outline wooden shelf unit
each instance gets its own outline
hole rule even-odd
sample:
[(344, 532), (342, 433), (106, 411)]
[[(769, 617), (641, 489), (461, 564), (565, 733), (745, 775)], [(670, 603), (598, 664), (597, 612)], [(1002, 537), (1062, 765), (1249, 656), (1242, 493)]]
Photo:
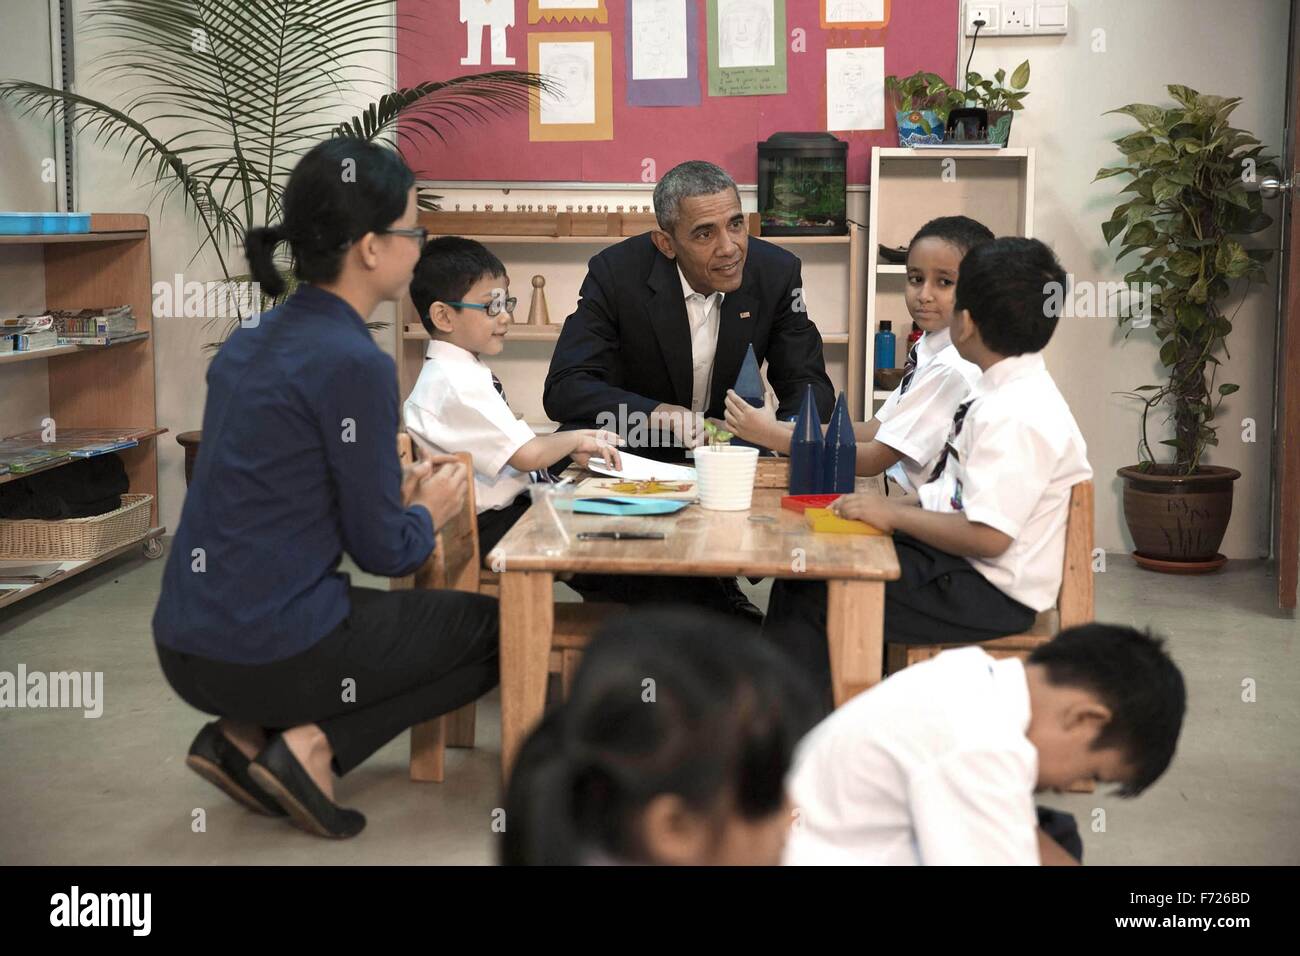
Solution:
[(896, 362), (906, 358), (906, 339), (913, 325), (905, 305), (905, 266), (881, 261), (878, 247), (906, 246), (922, 225), (939, 216), (966, 215), (988, 226), (997, 236), (1018, 235), (1032, 238), (1034, 218), (1034, 148), (1013, 148), (978, 150), (879, 148), (872, 149), (871, 183), (867, 248), (867, 291), (863, 339), (866, 353), (864, 387), (872, 395), (872, 412), (890, 393), (874, 387), (874, 339), (881, 320), (890, 320), (896, 339)]
[[(166, 532), (159, 525), (157, 454), (155, 436), (167, 431), (158, 427), (156, 418), (153, 338), (151, 334), (141, 339), (109, 347), (59, 347), (40, 357), (46, 364), (47, 394), (35, 397), (58, 429), (83, 428), (113, 429), (141, 435), (139, 445), (118, 452), (124, 463), (131, 493), (152, 495), (150, 532), (137, 541), (84, 563), (47, 584), (0, 592), (0, 606), (11, 604), (142, 543), (146, 544)], [(28, 254), (13, 268), (32, 271), (32, 282), (44, 285), (44, 308), (74, 310), (130, 304), (138, 331), (152, 332), (152, 283), (148, 216), (140, 214), (92, 214), (90, 233), (43, 236), (0, 236), (0, 261), (7, 255), (3, 246), (35, 246), (40, 248), (40, 263), (31, 263)], [(40, 426), (38, 421), (0, 423), (0, 433), (11, 434)], [(0, 363), (0, 392), (15, 387), (5, 382), (15, 363)], [(0, 288), (0, 310), (13, 309)], [(34, 473), (0, 475), (0, 480), (11, 480)], [(26, 361), (16, 368), (30, 368)]]
[[(846, 389), (851, 416), (862, 421), (869, 406), (864, 386), (866, 368), (865, 313), (860, 300), (863, 229), (850, 225), (849, 234), (829, 236), (759, 236), (776, 245), (787, 247), (817, 246), (847, 248), (847, 331), (822, 333), (823, 344), (829, 347), (847, 347)], [(647, 230), (655, 224), (651, 214), (584, 214), (588, 229), (596, 218), (609, 220), (609, 235), (532, 235), (449, 232), (446, 223), (468, 224), (473, 213), (455, 213), (421, 213), (420, 222), (433, 235), (459, 235), (482, 242), (489, 247), (538, 244), (570, 244), (588, 247), (585, 256)], [(400, 398), (404, 400), (414, 386), (424, 359), (424, 346), (429, 339), (408, 297), (399, 303), (399, 320), (395, 325)], [(563, 322), (541, 326), (519, 323), (512, 326), (507, 339), (522, 342), (556, 342)], [(505, 230), (517, 219), (523, 228), (537, 229), (536, 215), (501, 212), (482, 215), (499, 216)], [(577, 226), (577, 220), (559, 212), (557, 229), (560, 233)], [(526, 314), (532, 289), (525, 282), (519, 295), (519, 309)], [(749, 213), (749, 234), (757, 235), (758, 214)], [(568, 306), (556, 310), (556, 303), (547, 303), (557, 311), (567, 315)]]

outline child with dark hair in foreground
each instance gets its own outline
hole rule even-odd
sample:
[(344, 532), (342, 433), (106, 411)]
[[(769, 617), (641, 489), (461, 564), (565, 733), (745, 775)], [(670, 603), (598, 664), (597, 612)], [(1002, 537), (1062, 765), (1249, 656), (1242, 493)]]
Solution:
[(779, 863), (792, 818), (784, 782), (796, 744), (816, 720), (810, 692), (780, 653), (757, 638), (749, 626), (711, 612), (661, 611), (630, 614), (604, 630), (585, 653), (568, 700), (547, 715), (522, 746), (508, 784), (503, 864), (595, 864), (774, 865)]
[[(978, 647), (951, 650), (902, 671), (849, 701), (817, 727), (800, 746), (789, 787), (797, 815), (785, 856), (788, 864), (870, 864), (901, 865), (1043, 864), (1076, 862), (1042, 829), (1043, 811), (1035, 812), (1034, 792), (1061, 789), (1083, 780), (1119, 784), (1121, 796), (1136, 796), (1161, 777), (1173, 758), (1187, 703), (1183, 677), (1158, 640), (1127, 627), (1092, 623), (1064, 631), (1022, 663), (1019, 659), (995, 660)], [(1057, 827), (1068, 815), (1046, 811)]]

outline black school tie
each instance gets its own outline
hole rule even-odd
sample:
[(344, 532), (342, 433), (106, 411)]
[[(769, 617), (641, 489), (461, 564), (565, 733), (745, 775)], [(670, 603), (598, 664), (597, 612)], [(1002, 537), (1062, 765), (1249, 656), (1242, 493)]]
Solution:
[(928, 480), (932, 482), (938, 479), (943, 471), (950, 454), (956, 457), (956, 453), (953, 444), (960, 434), (967, 412), (975, 399), (971, 399), (959, 405), (954, 416), (951, 433), (946, 443), (940, 458)]
[(905, 373), (901, 381), (900, 388), (900, 396), (907, 393), (917, 368), (918, 353), (920, 338), (910, 348), (907, 356), (904, 368)]
[[(531, 481), (535, 483), (553, 483), (555, 480), (547, 469), (539, 469), (529, 473)], [(496, 374), (493, 371), (491, 374), (493, 387), (507, 405), (509, 404), (505, 394), (504, 388), (502, 383)]]

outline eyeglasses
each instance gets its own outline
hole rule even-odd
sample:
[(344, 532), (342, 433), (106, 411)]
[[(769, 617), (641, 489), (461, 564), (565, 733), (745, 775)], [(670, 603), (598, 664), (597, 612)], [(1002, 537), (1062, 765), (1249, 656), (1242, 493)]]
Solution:
[(427, 243), (429, 236), (428, 230), (422, 226), (408, 229), (389, 229), (379, 230), (378, 234), (406, 236), (417, 239), (419, 249), (422, 251)]
[(460, 302), (446, 302), (445, 305), (461, 308), (470, 308), (484, 311), (490, 317), (499, 316), (502, 311), (513, 314), (518, 302), (516, 297), (501, 298), (494, 296), (493, 301), (487, 304)]

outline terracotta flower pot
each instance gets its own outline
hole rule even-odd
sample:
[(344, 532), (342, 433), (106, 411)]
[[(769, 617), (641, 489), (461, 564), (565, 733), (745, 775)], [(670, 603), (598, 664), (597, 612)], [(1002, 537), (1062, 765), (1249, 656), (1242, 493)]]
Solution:
[(1123, 499), (1125, 519), (1134, 543), (1137, 559), (1178, 564), (1205, 564), (1207, 571), (1222, 565), (1224, 559), (1218, 552), (1231, 516), (1234, 481), (1242, 475), (1236, 469), (1218, 466), (1203, 466), (1191, 475), (1173, 475), (1171, 466), (1154, 466), (1145, 472), (1136, 466), (1126, 466), (1116, 472), (1124, 481)]

